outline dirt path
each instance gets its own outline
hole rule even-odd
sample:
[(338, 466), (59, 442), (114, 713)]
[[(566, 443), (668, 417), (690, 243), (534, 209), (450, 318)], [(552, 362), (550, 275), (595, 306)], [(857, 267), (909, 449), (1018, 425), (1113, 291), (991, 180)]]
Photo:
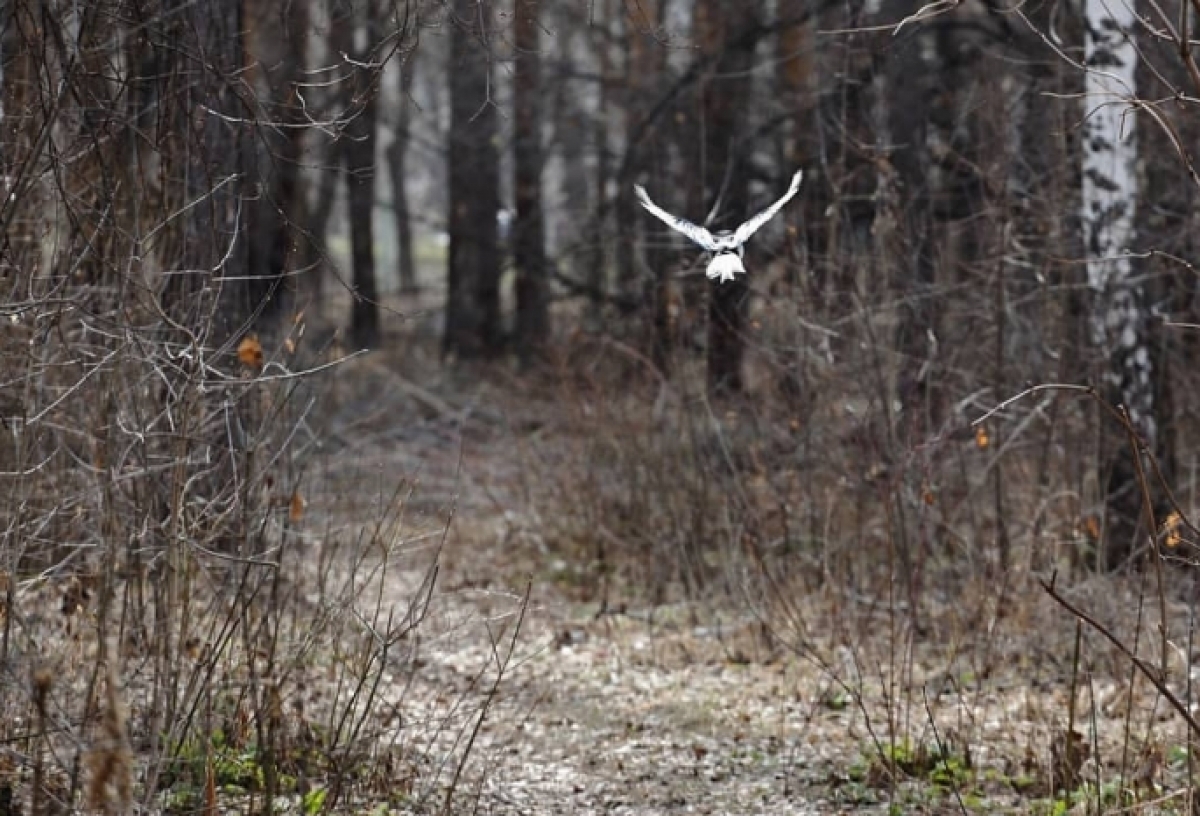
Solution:
[[(521, 517), (519, 439), (486, 395), (448, 397), (436, 382), (427, 389), (377, 366), (371, 394), (348, 400), (342, 415), (351, 418), (338, 438), (347, 448), (325, 462), (327, 485), (355, 485), (366, 515), (376, 512), (387, 485), (407, 478), (413, 482), (406, 533), (418, 538), (452, 513), (454, 519), (441, 554), (442, 573), (413, 685), (395, 702), (413, 713), (430, 756), (461, 752), (497, 669), (497, 657), (513, 646), (500, 687), (471, 751), (473, 759), (455, 796), (467, 801), (478, 795), (482, 812), (497, 814), (623, 814), (744, 813), (801, 814), (837, 812), (816, 802), (812, 782), (828, 776), (834, 750), (811, 723), (812, 692), (822, 684), (813, 668), (790, 656), (775, 653), (773, 662), (742, 660), (760, 651), (754, 637), (755, 621), (743, 611), (720, 616), (710, 609), (669, 607), (596, 617), (597, 606), (572, 603), (549, 582), (536, 578), (515, 646), (510, 639), (520, 611), (524, 577), (539, 570), (527, 547), (519, 560), (512, 558), (513, 531), (527, 531), (537, 520)], [(396, 571), (390, 592), (397, 606), (408, 604), (423, 573)], [(820, 719), (844, 734), (848, 712), (824, 711)], [(378, 474), (378, 490), (362, 490), (364, 472)], [(417, 562), (430, 553), (428, 539), (412, 553)], [(438, 782), (446, 786), (454, 769), (443, 767)]]
[[(1042, 593), (1030, 592), (981, 650), (961, 631), (962, 645), (927, 637), (909, 658), (896, 658), (912, 644), (868, 646), (836, 670), (844, 681), (857, 672), (862, 705), (846, 696), (828, 672), (786, 649), (767, 647), (755, 614), (731, 601), (637, 609), (597, 616), (597, 605), (578, 603), (548, 575), (559, 554), (543, 536), (538, 511), (527, 497), (528, 435), (553, 432), (553, 406), (540, 416), (536, 405), (519, 419), (504, 414), (497, 393), (423, 380), (420, 387), (381, 368), (372, 380), (374, 393), (346, 406), (348, 421), (333, 440), (345, 448), (327, 461), (326, 474), (344, 509), (360, 497), (362, 517), (371, 518), (397, 484), (409, 485), (404, 528), (396, 535), (412, 539), (411, 562), (426, 565), (439, 541), (441, 569), (435, 603), (425, 624), (413, 679), (392, 700), (410, 725), (410, 748), (422, 757), (422, 781), (413, 798), (440, 804), (451, 787), (456, 811), (496, 814), (768, 814), (904, 813), (1026, 812), (1040, 794), (1017, 785), (1045, 776), (1051, 740), (1068, 706), (1064, 657), (1070, 653), (1052, 629), (1070, 634)], [(877, 724), (903, 707), (903, 745), (952, 747), (951, 782), (938, 788), (936, 761), (901, 784), (881, 777), (864, 709)], [(1104, 753), (1120, 756), (1123, 714), (1106, 701), (1122, 699), (1121, 686), (1096, 677), (1090, 687), (1093, 722), (1109, 742)], [(389, 593), (397, 607), (408, 604), (421, 572), (396, 572)], [(897, 686), (882, 678), (902, 663), (906, 674)], [(812, 619), (833, 623), (828, 610), (814, 610)], [(884, 616), (863, 631), (887, 631)], [(471, 759), (456, 776), (455, 764), (466, 752)], [(528, 605), (521, 611), (527, 580), (531, 586)], [(452, 518), (445, 539), (438, 532)]]
[[(477, 742), (475, 773), (483, 777), (482, 812), (513, 814), (621, 814), (746, 813), (800, 814), (836, 812), (819, 806), (812, 783), (829, 776), (832, 744), (815, 741), (805, 687), (815, 689), (819, 680), (799, 662), (782, 659), (771, 664), (732, 662), (715, 631), (693, 630), (669, 621), (682, 610), (659, 610), (659, 621), (651, 625), (628, 616), (600, 618), (560, 603), (539, 604), (535, 596), (494, 705)], [(488, 625), (506, 649), (515, 619), (515, 596), (464, 590), (451, 595), (449, 606), (476, 606), (473, 623), (460, 616), (451, 628), (455, 634), (430, 645), (424, 683), (462, 690), (482, 671), (489, 680), (495, 676)], [(826, 726), (845, 732), (847, 713), (823, 712)]]

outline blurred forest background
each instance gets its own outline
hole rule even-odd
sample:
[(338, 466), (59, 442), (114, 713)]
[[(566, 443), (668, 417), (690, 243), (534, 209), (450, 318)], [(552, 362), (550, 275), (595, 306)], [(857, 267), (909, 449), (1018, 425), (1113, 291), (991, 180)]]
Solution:
[[(403, 447), (396, 434), (324, 437), (321, 423), (378, 399), (385, 375), (403, 376), (419, 417), (452, 418), (433, 450), (457, 449), (476, 420), (518, 441), (501, 459), (505, 489), (474, 510), (505, 519), (504, 559), (553, 568), (579, 598), (603, 603), (644, 589), (655, 602), (710, 593), (793, 598), (791, 587), (880, 594), (919, 636), (956, 596), (964, 622), (1003, 602), (1027, 573), (1085, 576), (1193, 558), (1200, 322), (1196, 267), (1200, 71), (1192, 55), (1195, 7), (1186, 0), (1110, 3), (1090, 0), (372, 0), (6, 0), (0, 3), (0, 318), (0, 508), (4, 660), (38, 651), (16, 612), (50, 577), (71, 583), (63, 609), (92, 604), (100, 667), (115, 647), (145, 657), (144, 727), (154, 756), (187, 757), (218, 664), (216, 643), (240, 643), (256, 678), (278, 678), (289, 626), (303, 632), (280, 567), (296, 545), (336, 539), (313, 530), (322, 496), (328, 520), (364, 510), (348, 464)], [(728, 229), (781, 195), (796, 168), (805, 172), (801, 193), (747, 245), (747, 276), (721, 286), (705, 279), (699, 251), (637, 207), (632, 185), (642, 183), (666, 210)], [(394, 469), (372, 533), (343, 536), (357, 568), (393, 528), (409, 470)], [(258, 745), (271, 745), (283, 680), (248, 687)], [(396, 641), (373, 632), (344, 681), (373, 676)], [(303, 648), (360, 637), (351, 617), (327, 615)], [(327, 733), (330, 767), (346, 768), (360, 744), (350, 726)], [(79, 722), (94, 722), (115, 676), (88, 675)], [(291, 773), (270, 753), (262, 786), (279, 791)], [(12, 705), (47, 717), (38, 686)], [(174, 772), (165, 758), (141, 781), (150, 791)], [(371, 427), (409, 420), (378, 408)], [(436, 563), (412, 592), (427, 598)]]
[[(780, 408), (805, 439), (841, 446), (852, 472), (878, 471), (892, 487), (906, 484), (956, 437), (1007, 452), (989, 467), (993, 502), (987, 549), (1007, 566), (1014, 541), (1038, 538), (1025, 513), (1013, 530), (1005, 468), (1032, 449), (1036, 484), (1068, 491), (1068, 509), (1115, 568), (1132, 553), (1145, 518), (1130, 439), (1189, 497), (1194, 426), (1190, 401), (1196, 301), (1191, 256), (1191, 94), (1199, 90), (1188, 38), (1190, 12), (1156, 8), (1154, 22), (1093, 5), (658, 0), (563, 2), (233, 2), (224, 3), (7, 4), (3, 45), (4, 220), (12, 331), (36, 338), (81, 316), (146, 308), (223, 359), (247, 336), (278, 344), (294, 320), (340, 328), (344, 350), (400, 348), (413, 337), (436, 337), (445, 361), (519, 360), (525, 369), (581, 366), (597, 341), (641, 380), (684, 383), (698, 373), (710, 397)], [(747, 279), (712, 287), (699, 275), (698, 254), (635, 207), (632, 184), (645, 183), (668, 209), (730, 227), (778, 195), (796, 167), (807, 171), (802, 193), (751, 245)], [(1085, 401), (1043, 392), (973, 429), (967, 423), (1029, 384), (1089, 384), (1128, 424)], [(1151, 504), (1186, 526), (1184, 507), (1155, 487)], [(14, 396), (27, 417), (50, 409)]]

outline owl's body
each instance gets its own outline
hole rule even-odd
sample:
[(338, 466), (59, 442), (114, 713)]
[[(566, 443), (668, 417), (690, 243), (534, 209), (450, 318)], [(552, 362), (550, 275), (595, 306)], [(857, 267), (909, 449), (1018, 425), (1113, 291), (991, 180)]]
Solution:
[(733, 280), (737, 274), (745, 274), (745, 269), (742, 260), (744, 250), (740, 246), (735, 250), (718, 252), (713, 254), (707, 266), (706, 275), (709, 279), (713, 279), (722, 282)]

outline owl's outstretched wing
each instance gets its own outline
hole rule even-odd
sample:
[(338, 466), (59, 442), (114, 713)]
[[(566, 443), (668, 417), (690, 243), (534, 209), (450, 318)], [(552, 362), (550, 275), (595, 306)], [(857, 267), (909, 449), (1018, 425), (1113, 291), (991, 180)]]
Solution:
[(709, 230), (682, 218), (670, 214), (654, 203), (641, 185), (633, 185), (640, 204), (649, 212), (658, 218), (670, 227), (680, 232), (707, 251), (712, 252), (718, 248)]
[(799, 170), (794, 174), (787, 192), (773, 204), (741, 225), (735, 232), (735, 238), (739, 245), (744, 243), (797, 194), (801, 184), (803, 171)]

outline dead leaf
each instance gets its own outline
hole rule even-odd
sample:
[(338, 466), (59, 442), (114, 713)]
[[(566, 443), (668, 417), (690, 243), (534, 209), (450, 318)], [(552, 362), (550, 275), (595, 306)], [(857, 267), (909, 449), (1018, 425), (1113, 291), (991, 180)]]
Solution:
[(261, 369), (264, 362), (264, 356), (262, 347), (256, 335), (250, 334), (243, 338), (239, 344), (237, 351), (237, 355), (240, 362), (247, 367), (256, 370)]
[(1161, 539), (1167, 548), (1174, 549), (1183, 543), (1182, 532), (1183, 523), (1182, 518), (1178, 512), (1172, 511), (1166, 518), (1160, 527), (1160, 533)]
[(1078, 531), (1082, 534), (1089, 540), (1094, 542), (1099, 541), (1100, 535), (1100, 519), (1095, 515), (1088, 515), (1080, 519), (1077, 526)]

